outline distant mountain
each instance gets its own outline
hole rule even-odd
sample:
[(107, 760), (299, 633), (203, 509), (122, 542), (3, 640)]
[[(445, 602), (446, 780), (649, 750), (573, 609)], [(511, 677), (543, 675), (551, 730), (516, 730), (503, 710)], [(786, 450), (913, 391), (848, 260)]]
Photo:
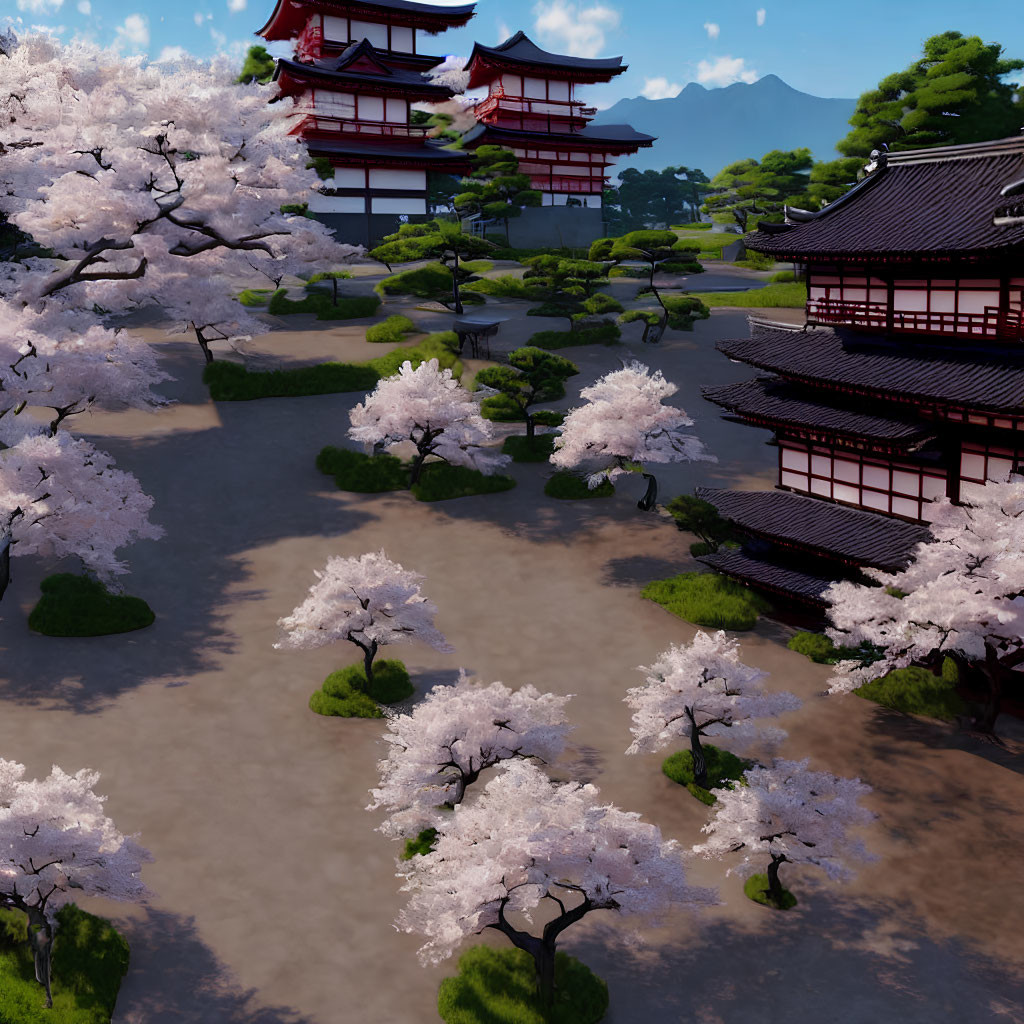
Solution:
[(627, 166), (643, 170), (682, 165), (703, 170), (710, 178), (727, 164), (749, 157), (760, 160), (767, 151), (809, 147), (817, 161), (837, 158), (835, 143), (849, 132), (848, 121), (856, 107), (857, 100), (815, 97), (792, 88), (775, 75), (768, 75), (751, 84), (738, 83), (722, 88), (708, 89), (693, 81), (674, 98), (651, 100), (641, 97), (623, 99), (597, 115), (594, 124), (629, 124), (638, 131), (659, 137), (653, 147), (619, 161), (611, 170), (612, 179)]

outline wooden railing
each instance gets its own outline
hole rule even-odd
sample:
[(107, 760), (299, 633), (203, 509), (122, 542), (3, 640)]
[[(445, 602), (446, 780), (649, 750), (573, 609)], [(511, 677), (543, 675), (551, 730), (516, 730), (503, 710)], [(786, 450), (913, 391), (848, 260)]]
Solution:
[(297, 127), (297, 131), (324, 131), (367, 136), (410, 139), (425, 139), (431, 129), (427, 127), (384, 122), (357, 121), (338, 115), (325, 114), (318, 111), (307, 113)]
[(834, 324), (847, 324), (877, 330), (892, 330), (909, 333), (923, 333), (954, 336), (985, 337), (1016, 341), (1024, 339), (1024, 311), (987, 307), (980, 313), (894, 310), (890, 313), (886, 303), (812, 299), (806, 303), (807, 320), (811, 323)]
[(584, 106), (579, 100), (553, 100), (512, 96), (500, 91), (491, 94), (474, 106), (474, 113), (478, 120), (482, 120), (499, 107), (506, 111), (545, 117), (563, 117), (584, 120), (596, 115), (597, 108)]
[(600, 195), (607, 180), (603, 179), (585, 177), (577, 178), (538, 176), (531, 176), (531, 188), (538, 191), (568, 193), (578, 193)]

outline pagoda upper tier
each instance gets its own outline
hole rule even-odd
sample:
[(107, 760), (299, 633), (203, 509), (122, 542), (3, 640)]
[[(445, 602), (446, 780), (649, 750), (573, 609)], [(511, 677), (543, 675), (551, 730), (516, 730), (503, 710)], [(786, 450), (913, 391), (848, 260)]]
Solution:
[(356, 42), (366, 39), (381, 51), (387, 51), (390, 63), (406, 65), (415, 70), (425, 70), (439, 64), (443, 58), (419, 53), (417, 34), (435, 35), (448, 29), (465, 25), (474, 15), (475, 3), (453, 6), (443, 6), (400, 0), (277, 0), (273, 13), (265, 25), (256, 33), (269, 41), (295, 40), (296, 57), (300, 60), (314, 59), (340, 52)]
[(487, 84), (504, 73), (519, 74), (541, 74), (547, 78), (586, 84), (605, 82), (626, 71), (628, 66), (622, 64), (622, 56), (607, 58), (583, 58), (551, 53), (538, 47), (521, 30), (504, 42), (493, 48), (475, 44), (466, 68), (470, 75), (468, 88), (475, 88)]

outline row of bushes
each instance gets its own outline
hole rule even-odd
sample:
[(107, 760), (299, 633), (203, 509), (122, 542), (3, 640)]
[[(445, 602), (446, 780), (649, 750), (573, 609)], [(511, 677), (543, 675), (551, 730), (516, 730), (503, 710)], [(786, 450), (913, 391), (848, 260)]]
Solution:
[(340, 297), (336, 303), (332, 300), (331, 296), (318, 290), (299, 300), (291, 300), (286, 297), (286, 289), (280, 288), (271, 295), (268, 305), (268, 312), (275, 315), (315, 314), (318, 320), (337, 320), (362, 318), (374, 315), (382, 302), (378, 296), (356, 296)]
[(601, 326), (570, 331), (542, 331), (535, 334), (528, 340), (528, 345), (550, 350), (593, 344), (613, 345), (621, 339), (621, 329), (615, 324), (606, 324)]

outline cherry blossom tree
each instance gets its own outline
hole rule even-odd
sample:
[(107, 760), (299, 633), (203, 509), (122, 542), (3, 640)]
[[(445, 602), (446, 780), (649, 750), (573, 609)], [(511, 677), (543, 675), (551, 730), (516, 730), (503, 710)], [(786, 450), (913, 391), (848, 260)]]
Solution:
[(700, 737), (729, 735), (748, 743), (757, 737), (773, 739), (786, 735), (780, 730), (767, 730), (756, 721), (800, 708), (801, 700), (790, 692), (766, 693), (762, 685), (769, 673), (740, 662), (740, 644), (720, 630), (712, 636), (699, 630), (689, 645), (673, 645), (651, 666), (641, 666), (639, 670), (648, 674), (645, 686), (629, 689), (624, 701), (635, 710), (631, 731), (635, 739), (625, 753), (634, 754), (659, 750), (679, 738), (690, 739), (695, 784), (707, 789), (709, 779)]
[(151, 894), (139, 877), (142, 865), (154, 858), (130, 836), (122, 835), (103, 811), (104, 799), (93, 791), (100, 774), (86, 769), (69, 776), (54, 764), (47, 779), (24, 780), (25, 766), (16, 762), (0, 759), (0, 907), (19, 910), (28, 917), (27, 936), (34, 955), (36, 979), (46, 988), (46, 1007), (51, 1007), (51, 956), (58, 909), (75, 899), (75, 894), (139, 903)]
[[(632, 361), (620, 370), (608, 373), (579, 394), (588, 404), (571, 410), (566, 416), (549, 461), (559, 468), (572, 469), (582, 465), (597, 465), (597, 469), (588, 476), (588, 487), (595, 488), (604, 480), (612, 481), (620, 474), (631, 471), (631, 464), (705, 460), (714, 461), (697, 437), (683, 432), (682, 428), (692, 426), (693, 422), (682, 409), (662, 405), (663, 400), (677, 392), (677, 386), (667, 381), (660, 370), (653, 373), (642, 363)], [(654, 475), (644, 472), (649, 490), (637, 507), (649, 511), (656, 501), (657, 487)]]
[[(448, 958), (464, 938), (493, 927), (534, 958), (540, 998), (549, 1006), (553, 997), (556, 939), (566, 928), (597, 909), (653, 918), (673, 906), (696, 908), (716, 904), (716, 891), (688, 886), (677, 843), (663, 840), (658, 826), (641, 822), (639, 815), (599, 802), (599, 789), (575, 782), (555, 784), (532, 762), (511, 760), (472, 803), (458, 805), (440, 829), (434, 850), (405, 864), (403, 890), (412, 893), (396, 924), (401, 932), (424, 934), (428, 940), (418, 953), (423, 963), (436, 963)], [(542, 905), (556, 912), (536, 936), (523, 926)]]
[(438, 609), (420, 593), (420, 584), (424, 577), (389, 560), (382, 550), (355, 558), (330, 557), (323, 571), (313, 571), (318, 581), (309, 589), (309, 597), (288, 616), (277, 621), (287, 634), (274, 648), (313, 649), (341, 640), (353, 643), (362, 650), (367, 684), (373, 683), (373, 660), (380, 647), (400, 642), (421, 641), (446, 654), (454, 650), (432, 623)]
[(65, 47), (50, 37), (30, 36), (0, 63), (0, 95), (9, 96), (0, 109), (0, 175), (7, 187), (0, 196), (0, 212), (60, 259), (27, 261), (30, 273), (18, 275), (16, 298), (37, 308), (50, 302), (90, 309), (96, 303), (109, 308), (143, 297), (160, 305), (200, 276), (225, 280), (245, 274), (253, 261), (264, 265), (305, 258), (345, 263), (363, 250), (333, 242), (328, 229), (315, 220), (281, 212), (281, 205), (302, 201), (319, 178), (305, 167), (307, 155), (296, 137), (288, 134), (296, 115), (290, 104), (270, 103), (277, 86), (238, 88), (229, 61), (179, 61), (174, 68), (149, 65), (83, 44)]
[(483, 771), (511, 758), (534, 758), (547, 764), (559, 758), (571, 727), (566, 722), (564, 708), (570, 697), (539, 693), (531, 684), (514, 691), (497, 681), (486, 687), (474, 682), (462, 671), (456, 686), (435, 686), (410, 714), (391, 717), (384, 739), (391, 746), (387, 757), (378, 763), (382, 785), (372, 790), (373, 801), (366, 810), (388, 809), (389, 817), (379, 830), (392, 837), (406, 837), (435, 822), (439, 805), (450, 808), (461, 803), (467, 789)]
[(154, 500), (143, 492), (134, 475), (116, 469), (110, 456), (87, 441), (74, 438), (62, 430), (51, 434), (41, 425), (23, 416), (0, 418), (0, 509), (9, 510), (12, 548), (19, 555), (35, 554), (55, 559), (77, 555), (87, 569), (105, 581), (128, 571), (126, 564), (115, 556), (118, 549), (140, 539), (157, 539), (163, 535), (162, 528), (150, 522), (148, 516)]
[(982, 731), (993, 732), (1006, 685), (1021, 678), (1024, 655), (1024, 553), (1021, 542), (1024, 525), (1024, 480), (1018, 477), (1007, 483), (990, 483), (972, 493), (969, 504), (955, 506), (945, 499), (935, 504), (930, 529), (935, 540), (917, 545), (910, 565), (902, 572), (888, 573), (875, 569), (862, 570), (877, 585), (869, 586), (843, 581), (825, 591), (832, 628), (827, 631), (834, 644), (845, 646), (872, 645), (883, 656), (869, 665), (850, 660), (837, 665), (829, 692), (846, 692), (898, 668), (920, 663), (937, 671), (947, 655), (957, 663), (963, 682), (973, 683), (988, 695), (985, 708), (974, 724)]
[(437, 358), (422, 363), (414, 369), (410, 361), (404, 362), (396, 375), (380, 380), (375, 390), (351, 410), (349, 437), (366, 445), (388, 448), (408, 440), (417, 450), (410, 469), (410, 484), (417, 483), (426, 457), (433, 455), (455, 465), (468, 466), (488, 474), (496, 472), (510, 462), (509, 456), (485, 449), (482, 445), (493, 438), (492, 425), (479, 414), (479, 398), (497, 393), (488, 388), (471, 394), (453, 378), (451, 368), (440, 370)]
[(808, 760), (796, 762), (777, 759), (771, 767), (755, 767), (744, 772), (746, 785), (712, 791), (717, 799), (714, 816), (702, 829), (710, 838), (692, 850), (705, 857), (719, 857), (742, 851), (742, 861), (731, 869), (747, 876), (767, 861), (769, 892), (778, 906), (784, 893), (778, 875), (781, 863), (808, 864), (822, 869), (832, 881), (853, 876), (846, 862), (850, 859), (870, 860), (875, 859), (847, 830), (869, 824), (877, 816), (857, 802), (872, 789), (861, 781), (807, 770)]

